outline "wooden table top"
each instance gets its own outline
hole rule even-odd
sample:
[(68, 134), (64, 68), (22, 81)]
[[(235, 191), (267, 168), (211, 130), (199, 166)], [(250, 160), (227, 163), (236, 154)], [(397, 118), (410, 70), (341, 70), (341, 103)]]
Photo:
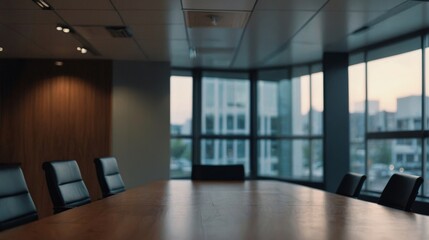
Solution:
[(271, 240), (276, 239), (315, 239), (320, 240), (331, 239), (429, 239), (429, 217), (388, 208), (375, 204), (345, 197), (301, 186), (275, 181), (217, 182), (195, 182), (178, 180), (154, 182), (105, 199), (0, 233), (0, 239), (9, 240), (23, 239), (27, 240), (38, 239), (48, 240), (53, 239), (77, 240), (90, 239), (102, 240), (119, 239), (123, 240), (142, 239), (171, 239), (175, 240), (204, 239), (222, 240), (227, 239)]

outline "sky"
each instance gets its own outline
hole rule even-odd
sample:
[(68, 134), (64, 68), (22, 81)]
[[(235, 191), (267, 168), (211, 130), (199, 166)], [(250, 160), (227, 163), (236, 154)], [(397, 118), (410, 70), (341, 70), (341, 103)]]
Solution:
[[(415, 51), (375, 60), (368, 62), (368, 100), (378, 100), (380, 105), (380, 110), (395, 112), (397, 107), (397, 98), (413, 95), (421, 95), (422, 91), (422, 83), (421, 79), (422, 73), (422, 58), (420, 49)], [(350, 112), (356, 111), (356, 104), (364, 102), (365, 96), (365, 63), (349, 66), (349, 104)]]

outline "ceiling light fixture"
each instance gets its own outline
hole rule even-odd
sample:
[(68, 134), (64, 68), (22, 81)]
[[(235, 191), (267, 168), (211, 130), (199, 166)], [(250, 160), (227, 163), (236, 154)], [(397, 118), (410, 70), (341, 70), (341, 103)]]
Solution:
[(53, 8), (44, 0), (31, 0), (35, 3), (43, 10), (50, 10)]
[(209, 18), (211, 23), (213, 26), (217, 26), (219, 21), (219, 16), (215, 15), (208, 15), (208, 19)]
[(64, 63), (61, 61), (55, 61), (54, 65), (55, 64), (57, 66), (63, 66)]
[(61, 25), (57, 25), (56, 29), (57, 31), (61, 31), (65, 33), (69, 33), (71, 32), (71, 28), (70, 27)]
[(77, 47), (77, 50), (83, 54), (85, 54), (89, 51), (84, 47)]
[(0, 47), (0, 52), (3, 52), (4, 48), (3, 50), (3, 47)]

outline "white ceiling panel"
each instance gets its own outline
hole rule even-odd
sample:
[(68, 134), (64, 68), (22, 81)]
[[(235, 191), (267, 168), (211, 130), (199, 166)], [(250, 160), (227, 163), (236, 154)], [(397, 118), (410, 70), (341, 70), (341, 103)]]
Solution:
[(247, 11), (251, 11), (253, 8), (255, 4), (255, 0), (215, 0), (217, 1), (209, 0), (182, 0), (183, 8), (187, 10), (232, 10)]
[(278, 49), (281, 45), (285, 43), (313, 16), (314, 12), (308, 11), (257, 11), (253, 13), (246, 29), (235, 61), (233, 67), (247, 65), (254, 65), (262, 61), (270, 54)]
[(37, 10), (0, 10), (0, 24), (31, 24), (35, 25), (40, 24), (54, 24), (61, 21), (52, 11), (44, 11), (39, 9)]
[(2, 0), (0, 6), (0, 10), (6, 9), (10, 9), (29, 10), (36, 10), (40, 9), (34, 2), (27, 0)]
[(93, 25), (110, 26), (114, 26), (123, 25), (121, 20), (117, 12), (112, 10), (57, 10), (58, 14), (64, 18), (68, 24), (73, 25)]
[(48, 4), (49, 2), (53, 8), (57, 10), (113, 10), (113, 8), (109, 0), (47, 0)]
[(328, 4), (323, 8), (323, 11), (343, 11), (341, 12), (350, 11), (386, 11), (408, 0), (357, 0), (359, 1), (353, 0), (330, 0)]
[(141, 10), (125, 10), (123, 11), (119, 11), (124, 20), (127, 25), (152, 25), (175, 24), (184, 24), (184, 19), (183, 12), (178, 10), (168, 11), (161, 11), (155, 10), (151, 11)]
[(90, 42), (101, 55), (102, 58), (118, 59), (123, 60), (127, 59), (134, 60), (148, 60), (133, 39), (113, 38), (108, 41), (102, 38), (98, 39), (91, 39)]
[(243, 32), (243, 29), (214, 28), (193, 28), (188, 30), (190, 44), (194, 47), (199, 47), (206, 48), (210, 47), (225, 48), (235, 48), (238, 46), (241, 36)]
[(180, 0), (127, 0), (114, 0), (112, 1), (117, 9), (122, 10), (181, 10), (182, 8)]
[(287, 10), (308, 11), (316, 11), (320, 9), (328, 0), (262, 0), (257, 2), (256, 10)]
[[(170, 40), (166, 39), (162, 40), (154, 38), (149, 38), (147, 39), (139, 39), (137, 40), (139, 44), (142, 48), (145, 53), (151, 61), (169, 61), (171, 55), (175, 53), (185, 55), (189, 53), (189, 49), (188, 44), (186, 40)], [(189, 54), (187, 57), (189, 58)]]
[(178, 25), (131, 25), (130, 27), (134, 37), (137, 38), (145, 38), (166, 39), (187, 39), (186, 30), (185, 25), (181, 24), (176, 24)]

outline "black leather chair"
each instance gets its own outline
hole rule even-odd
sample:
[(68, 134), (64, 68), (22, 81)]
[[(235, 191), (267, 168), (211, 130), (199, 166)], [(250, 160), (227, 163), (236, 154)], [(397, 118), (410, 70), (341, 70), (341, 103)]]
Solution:
[(38, 215), (33, 201), (28, 190), (23, 173), (19, 165), (11, 165), (0, 165), (0, 231), (34, 221), (38, 219)]
[(411, 210), (411, 207), (418, 193), (418, 191), (423, 182), (423, 178), (418, 176), (397, 173), (392, 175), (384, 189), (379, 199), (378, 204), (402, 210), (409, 211)]
[(366, 176), (361, 174), (353, 173), (349, 173), (345, 174), (340, 184), (337, 189), (336, 193), (342, 195), (350, 197), (357, 198), (359, 195), (363, 185), (366, 179)]
[(83, 205), (91, 202), (90, 196), (82, 177), (77, 162), (74, 160), (62, 160), (58, 161), (43, 162), (43, 168), (45, 172), (48, 188), (54, 207), (54, 213), (58, 213), (69, 209)]
[(125, 187), (121, 176), (119, 170), (116, 158), (112, 157), (105, 157), (103, 158), (96, 158), (94, 161), (96, 169), (98, 179), (102, 192), (103, 198), (125, 191)]
[(192, 174), (191, 176), (192, 180), (233, 180), (244, 181), (245, 177), (244, 165), (193, 165), (192, 170)]

